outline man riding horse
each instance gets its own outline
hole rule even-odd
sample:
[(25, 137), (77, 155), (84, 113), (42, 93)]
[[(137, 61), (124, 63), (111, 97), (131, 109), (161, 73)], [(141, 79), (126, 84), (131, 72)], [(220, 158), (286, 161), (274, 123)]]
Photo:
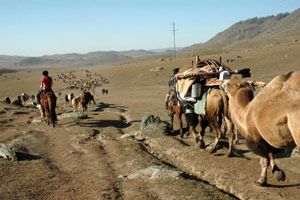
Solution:
[(169, 84), (169, 90), (166, 96), (165, 101), (165, 109), (168, 109), (168, 102), (171, 101), (172, 101), (172, 98), (173, 100), (176, 94), (175, 87), (175, 75), (179, 72), (179, 68), (174, 68), (173, 71), (173, 75), (171, 75), (169, 81), (168, 86)]
[(40, 87), (41, 89), (39, 91), (37, 95), (37, 108), (41, 109), (41, 104), (40, 99), (41, 101), (41, 95), (43, 92), (48, 93), (46, 92), (51, 92), (55, 98), (56, 100), (56, 97), (52, 89), (53, 81), (51, 77), (49, 76), (48, 75), (48, 71), (43, 71), (42, 75), (44, 76), (42, 80), (41, 81)]

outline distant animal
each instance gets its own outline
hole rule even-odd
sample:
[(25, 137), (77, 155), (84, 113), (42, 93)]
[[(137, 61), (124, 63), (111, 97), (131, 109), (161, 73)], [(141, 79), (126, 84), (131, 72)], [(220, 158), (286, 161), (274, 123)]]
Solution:
[[(195, 139), (196, 144), (201, 148), (205, 148), (204, 135), (206, 127), (210, 126), (215, 132), (215, 140), (214, 144), (210, 150), (210, 154), (216, 152), (217, 146), (221, 138), (222, 133), (221, 128), (222, 123), (224, 123), (228, 130), (229, 150), (228, 148), (227, 156), (232, 156), (233, 140), (233, 125), (228, 112), (228, 98), (225, 92), (218, 89), (214, 88), (207, 94), (206, 111), (206, 115), (198, 115), (194, 113), (186, 114), (186, 118), (189, 126), (190, 131), (193, 135)], [(199, 123), (199, 133), (197, 136), (195, 129)]]
[(65, 94), (65, 101), (67, 105), (69, 102), (68, 94)]
[(56, 98), (52, 92), (43, 92), (41, 96), (41, 110), (43, 118), (45, 119), (48, 125), (52, 124), (53, 127), (55, 127), (55, 123), (57, 120), (56, 111), (55, 113), (56, 103)]
[(68, 93), (70, 94), (65, 94), (65, 101), (67, 105), (70, 101), (71, 103), (73, 98), (74, 98), (74, 94), (72, 93)]
[(29, 95), (25, 93), (22, 93), (20, 97), (20, 99), (22, 102), (23, 103), (27, 102), (29, 99)]
[(31, 95), (31, 100), (34, 101), (35, 99), (35, 95)]
[(93, 92), (89, 91), (85, 91), (84, 93), (80, 94), (81, 95), (72, 99), (72, 104), (74, 112), (78, 111), (78, 109), (79, 103), (82, 107), (84, 113), (85, 110), (87, 110), (87, 105), (92, 102), (93, 102), (95, 106), (96, 102), (95, 103)]
[(229, 97), (229, 107), (232, 119), (235, 126), (238, 130), (245, 138), (249, 149), (254, 153), (260, 156), (260, 162), (262, 170), (260, 177), (255, 183), (260, 186), (267, 186), (267, 169), (270, 164), (277, 181), (285, 181), (285, 175), (284, 171), (278, 168), (274, 159), (274, 154), (278, 153), (287, 148), (293, 148), (296, 146), (300, 149), (300, 124), (299, 120), (300, 116), (300, 71), (296, 71), (277, 76), (254, 97), (254, 93), (249, 84), (243, 81), (242, 80), (241, 76), (232, 76), (231, 80), (227, 83), (222, 84), (222, 88), (225, 90)]
[(102, 89), (102, 94), (108, 94), (108, 89)]

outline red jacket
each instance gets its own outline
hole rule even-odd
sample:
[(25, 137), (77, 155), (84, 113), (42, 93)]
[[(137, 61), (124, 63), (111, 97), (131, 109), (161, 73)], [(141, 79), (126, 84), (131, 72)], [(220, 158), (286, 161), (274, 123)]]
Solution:
[(52, 86), (53, 82), (51, 77), (46, 76), (45, 75), (43, 79), (42, 79), (40, 87), (45, 90), (51, 90), (52, 88)]

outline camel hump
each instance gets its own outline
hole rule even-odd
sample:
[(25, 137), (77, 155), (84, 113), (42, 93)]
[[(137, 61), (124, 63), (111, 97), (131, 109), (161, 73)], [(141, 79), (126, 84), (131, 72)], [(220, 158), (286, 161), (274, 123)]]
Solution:
[(264, 90), (266, 91), (273, 92), (278, 91), (276, 92), (282, 91), (286, 91), (291, 89), (300, 92), (300, 71), (293, 71), (285, 74), (282, 74), (275, 77), (272, 81), (268, 83)]

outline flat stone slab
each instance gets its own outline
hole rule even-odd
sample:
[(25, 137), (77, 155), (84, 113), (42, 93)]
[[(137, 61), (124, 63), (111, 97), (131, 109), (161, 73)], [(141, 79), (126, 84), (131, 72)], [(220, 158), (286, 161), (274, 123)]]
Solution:
[(58, 119), (62, 119), (73, 118), (85, 119), (88, 118), (87, 114), (86, 114), (79, 112), (71, 112), (69, 113), (64, 113), (58, 116)]
[(169, 170), (165, 169), (161, 166), (157, 165), (153, 165), (134, 173), (127, 176), (128, 179), (141, 179), (139, 178), (153, 180), (169, 178), (177, 178), (180, 176), (181, 172), (173, 170)]

